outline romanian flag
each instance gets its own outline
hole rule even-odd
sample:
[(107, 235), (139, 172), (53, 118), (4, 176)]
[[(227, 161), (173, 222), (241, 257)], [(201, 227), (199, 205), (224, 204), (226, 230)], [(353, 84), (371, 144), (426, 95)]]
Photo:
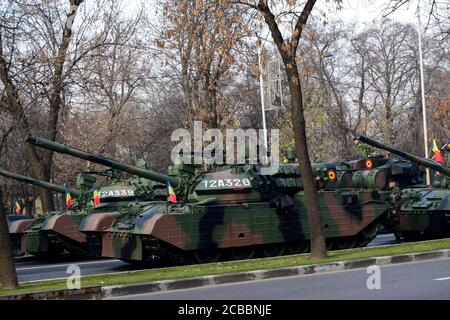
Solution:
[(21, 210), (21, 207), (17, 199), (15, 199), (15, 210), (16, 214), (19, 214)]
[(66, 191), (66, 206), (69, 208), (71, 208), (73, 204), (73, 201), (71, 196), (69, 192)]
[(177, 201), (176, 196), (172, 187), (170, 183), (169, 179), (167, 179), (168, 198), (168, 201), (174, 203), (178, 202)]
[(94, 207), (97, 207), (100, 203), (100, 198), (99, 194), (97, 190), (94, 190), (93, 197), (94, 203)]
[(443, 166), (445, 163), (444, 158), (442, 156), (439, 148), (438, 147), (435, 139), (433, 139), (432, 150), (434, 153), (434, 160), (437, 162), (442, 164)]

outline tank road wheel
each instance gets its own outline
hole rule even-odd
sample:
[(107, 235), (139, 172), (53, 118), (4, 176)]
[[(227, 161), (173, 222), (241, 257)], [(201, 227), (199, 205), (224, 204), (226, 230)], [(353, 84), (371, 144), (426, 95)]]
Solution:
[(241, 260), (250, 259), (254, 257), (255, 253), (255, 247), (253, 246), (245, 246), (243, 247), (235, 247), (231, 249), (231, 257), (235, 260)]
[(264, 245), (262, 249), (263, 254), (265, 257), (269, 257), (280, 256), (284, 254), (285, 250), (285, 246), (281, 244), (266, 244), (268, 245)]
[(216, 262), (219, 260), (220, 256), (220, 251), (216, 249), (205, 249), (203, 250), (197, 250), (193, 252), (194, 260), (195, 262), (200, 264), (205, 263), (209, 263)]
[(336, 249), (340, 250), (349, 248), (353, 248), (356, 247), (357, 243), (357, 238), (353, 236), (349, 236), (345, 237), (340, 237), (335, 239), (335, 245)]
[(306, 253), (310, 251), (310, 241), (308, 240), (303, 240), (305, 241), (300, 241), (290, 242), (286, 244), (287, 253), (290, 254), (297, 254)]

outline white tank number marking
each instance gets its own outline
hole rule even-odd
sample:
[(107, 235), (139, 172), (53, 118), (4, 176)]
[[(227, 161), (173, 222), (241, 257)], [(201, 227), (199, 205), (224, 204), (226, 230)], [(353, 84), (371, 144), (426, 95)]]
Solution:
[(207, 188), (224, 188), (229, 187), (227, 188), (238, 187), (247, 187), (251, 186), (250, 180), (248, 179), (219, 179), (217, 180), (206, 180), (202, 181), (204, 187)]
[(113, 197), (133, 196), (134, 196), (134, 190), (130, 189), (124, 189), (122, 190), (116, 190), (104, 191), (100, 191), (100, 198)]

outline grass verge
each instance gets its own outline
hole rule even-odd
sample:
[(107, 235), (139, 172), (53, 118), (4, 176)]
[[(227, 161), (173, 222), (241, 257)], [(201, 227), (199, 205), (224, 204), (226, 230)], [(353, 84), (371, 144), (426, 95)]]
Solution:
[[(82, 277), (81, 281), (82, 287), (121, 285), (149, 282), (162, 280), (186, 278), (201, 276), (222, 274), (287, 267), (343, 261), (356, 260), (373, 257), (388, 256), (409, 253), (416, 253), (447, 249), (450, 249), (450, 238), (423, 242), (407, 243), (371, 248), (370, 247), (333, 251), (328, 252), (328, 258), (317, 260), (310, 258), (309, 254), (296, 255), (259, 259), (197, 265), (180, 266), (174, 267), (131, 271), (126, 273), (105, 275), (87, 276)], [(0, 288), (0, 295), (6, 295), (19, 293), (44, 291), (60, 289), (66, 289), (66, 280), (53, 280), (51, 281), (45, 281), (21, 284), (19, 289), (15, 290), (9, 290)]]

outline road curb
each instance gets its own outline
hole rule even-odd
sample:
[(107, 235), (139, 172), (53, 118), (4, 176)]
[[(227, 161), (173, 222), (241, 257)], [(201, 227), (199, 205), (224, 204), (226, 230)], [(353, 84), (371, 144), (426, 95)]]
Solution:
[(181, 289), (194, 288), (224, 284), (238, 282), (242, 282), (302, 275), (333, 272), (353, 269), (366, 268), (373, 265), (379, 265), (379, 266), (419, 261), (443, 259), (450, 257), (450, 249), (441, 250), (423, 253), (415, 253), (390, 256), (386, 256), (356, 260), (338, 262), (316, 265), (307, 265), (295, 267), (282, 268), (266, 270), (260, 270), (229, 274), (190, 278), (186, 279), (158, 281), (149, 283), (128, 285), (102, 287), (102, 298), (107, 298), (138, 294), (160, 292)]
[(102, 287), (98, 286), (93, 287), (89, 287), (78, 289), (55, 290), (39, 292), (31, 293), (27, 293), (12, 295), (8, 295), (0, 296), (0, 300), (79, 300), (83, 299), (88, 300), (101, 300), (103, 297)]
[(263, 270), (259, 270), (228, 274), (214, 275), (180, 279), (159, 281), (144, 283), (127, 285), (107, 286), (102, 287), (98, 286), (71, 290), (70, 289), (8, 295), (0, 296), (0, 300), (73, 300), (86, 299), (93, 300), (139, 294), (159, 292), (218, 285), (230, 283), (252, 281), (266, 279), (335, 272), (353, 269), (366, 268), (373, 265), (381, 266), (421, 261), (442, 259), (450, 257), (450, 249), (436, 251), (385, 256), (356, 260), (333, 262), (322, 264), (309, 265)]

